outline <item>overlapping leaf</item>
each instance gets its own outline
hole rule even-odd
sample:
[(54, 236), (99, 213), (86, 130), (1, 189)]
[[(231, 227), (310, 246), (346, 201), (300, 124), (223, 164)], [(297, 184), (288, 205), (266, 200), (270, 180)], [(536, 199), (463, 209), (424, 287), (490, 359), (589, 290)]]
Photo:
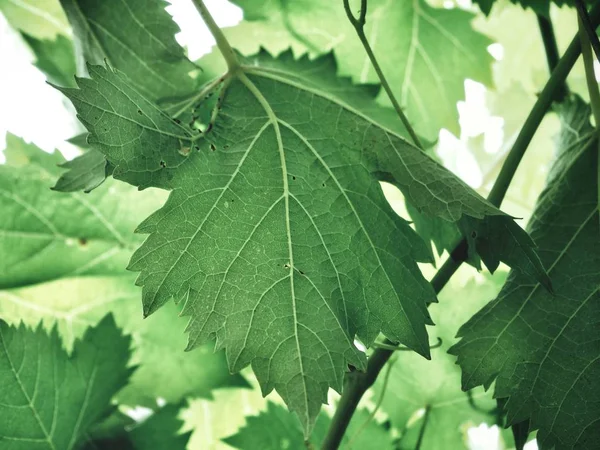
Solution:
[(127, 381), (132, 371), (128, 366), (130, 338), (122, 335), (110, 315), (93, 328), (89, 328), (81, 340), (75, 341), (73, 353), (69, 356), (63, 349), (56, 328), (48, 334), (40, 327), (32, 331), (23, 325), (13, 327), (0, 320), (0, 446), (14, 450), (49, 449), (62, 449), (69, 450), (77, 447), (91, 426), (111, 409), (110, 400)]
[[(423, 0), (388, 1), (384, 0), (369, 0), (366, 34), (388, 80), (411, 122), (423, 136), (432, 141), (437, 139), (440, 128), (445, 127), (458, 134), (458, 113), (455, 104), (464, 97), (463, 79), (468, 78), (487, 84), (491, 84), (490, 57), (486, 47), (492, 42), (471, 28), (470, 22), (474, 15), (466, 11), (432, 8)], [(299, 2), (251, 0), (234, 0), (244, 11), (245, 22), (225, 31), (232, 44), (246, 54), (256, 53), (260, 43), (273, 53), (279, 53), (291, 45), (298, 52), (322, 53), (334, 49), (343, 75), (351, 75), (356, 82), (379, 82), (377, 77), (365, 52), (346, 16), (342, 1), (307, 0)], [(354, 12), (358, 15), (358, 5)]]
[[(331, 418), (325, 413), (320, 414), (317, 420), (314, 432), (308, 444), (304, 439), (302, 429), (296, 419), (282, 407), (273, 403), (269, 402), (266, 410), (256, 416), (248, 417), (246, 426), (240, 429), (236, 434), (223, 439), (228, 445), (241, 450), (278, 450), (282, 449), (297, 450), (303, 450), (309, 447), (319, 448), (331, 424)], [(371, 412), (365, 409), (358, 409), (354, 415), (343, 440), (340, 445), (339, 449), (367, 449), (390, 450), (394, 448), (391, 433), (375, 420), (369, 417)]]
[(143, 222), (137, 230), (151, 235), (133, 257), (129, 268), (140, 273), (145, 314), (150, 314), (173, 298), (186, 301), (183, 313), (191, 316), (189, 349), (216, 336), (218, 347), (225, 347), (232, 372), (251, 364), (265, 394), (276, 388), (309, 431), (330, 386), (340, 390), (347, 364), (364, 368), (364, 357), (352, 344), (355, 334), (369, 345), (379, 332), (428, 356), (429, 349), (424, 325), (431, 322), (425, 304), (436, 300), (431, 287), (420, 274), (415, 262), (429, 260), (431, 254), (405, 221), (394, 214), (382, 195), (379, 180), (393, 181), (420, 209), (449, 221), (505, 216), (429, 157), (383, 125), (387, 116), (376, 114), (371, 95), (345, 81), (332, 93), (321, 66), (329, 67), (330, 81), (335, 73), (330, 55), (314, 63), (306, 59), (284, 65), (261, 53), (237, 74), (229, 75), (220, 91), (215, 123), (204, 138), (174, 121), (133, 88), (116, 69), (89, 66), (91, 79), (78, 79), (79, 89), (64, 89), (91, 134), (87, 140), (94, 143), (114, 166), (113, 176), (143, 188), (155, 186), (173, 190), (165, 206)]
[(593, 447), (599, 439), (600, 396), (599, 398), (600, 361), (598, 357), (600, 316), (600, 239), (598, 203), (598, 161), (597, 138), (589, 122), (590, 110), (580, 99), (574, 99), (561, 108), (562, 132), (559, 141), (559, 154), (549, 178), (547, 187), (540, 198), (530, 225), (532, 235), (539, 244), (541, 258), (548, 265), (556, 295), (551, 295), (538, 285), (531, 284), (520, 275), (513, 273), (496, 300), (486, 306), (460, 329), (462, 340), (450, 350), (456, 355), (463, 371), (463, 388), (479, 385), (487, 387), (496, 379), (495, 397), (507, 399), (508, 421), (514, 423), (529, 419), (532, 429), (539, 429), (537, 437), (541, 448), (571, 449)]

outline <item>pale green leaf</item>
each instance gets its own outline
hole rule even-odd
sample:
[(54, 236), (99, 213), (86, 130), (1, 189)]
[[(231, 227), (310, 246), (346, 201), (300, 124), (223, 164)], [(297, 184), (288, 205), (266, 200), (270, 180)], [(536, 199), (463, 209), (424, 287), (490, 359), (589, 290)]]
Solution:
[(89, 149), (88, 151), (70, 161), (64, 162), (60, 166), (68, 171), (62, 174), (55, 186), (51, 189), (64, 192), (74, 192), (83, 190), (85, 193), (89, 193), (103, 183), (107, 177), (112, 173), (112, 167), (107, 161), (103, 154), (93, 149)]
[[(424, 354), (429, 353), (425, 324), (431, 323), (425, 305), (435, 300), (434, 293), (417, 268), (416, 261), (430, 261), (430, 253), (405, 221), (395, 215), (383, 197), (379, 180), (394, 182), (420, 210), (447, 220), (508, 218), (431, 158), (383, 125), (389, 115), (376, 112), (370, 91), (341, 80), (339, 91), (331, 91), (322, 66), (331, 56), (312, 62), (305, 58), (285, 65), (263, 54), (249, 60), (238, 74), (228, 75), (220, 89), (214, 123), (200, 140), (192, 130), (175, 122), (129, 85), (116, 69), (89, 66), (92, 79), (78, 79), (80, 90), (64, 89), (91, 134), (89, 138), (114, 166), (114, 177), (142, 187), (156, 186), (173, 190), (165, 206), (142, 223), (137, 230), (150, 236), (132, 258), (129, 268), (141, 272), (137, 283), (143, 287), (144, 312), (150, 314), (173, 298), (187, 302), (182, 313), (189, 315), (190, 349), (216, 336), (218, 347), (225, 347), (232, 372), (251, 364), (265, 394), (276, 389), (309, 430), (330, 386), (340, 391), (347, 364), (364, 368), (364, 358), (352, 344), (355, 334), (369, 346), (379, 332)], [(336, 67), (328, 64), (332, 76)]]
[(132, 188), (116, 182), (107, 183), (91, 194), (74, 193), (62, 194), (49, 190), (62, 170), (55, 165), (65, 161), (59, 153), (48, 154), (12, 135), (7, 135), (7, 164), (0, 167), (0, 252), (3, 256), (0, 260), (0, 288), (22, 286), (68, 276), (121, 274), (125, 268), (131, 251), (144, 240), (132, 233), (140, 219), (158, 206), (164, 197), (161, 192), (151, 191), (141, 194)]
[(82, 339), (75, 342), (73, 351), (70, 356), (63, 350), (57, 331), (53, 329), (49, 335), (39, 326), (34, 331), (23, 326), (13, 327), (0, 320), (0, 430), (0, 446), (9, 450), (56, 449), (70, 450), (77, 447), (89, 428), (111, 410), (110, 400), (127, 381), (133, 369), (127, 367), (130, 353), (130, 338), (122, 335), (110, 315), (93, 328), (87, 329)]
[(541, 260), (548, 266), (555, 292), (552, 296), (538, 285), (533, 285), (516, 273), (512, 274), (498, 297), (475, 315), (458, 333), (463, 339), (451, 349), (463, 371), (462, 384), (465, 389), (478, 385), (488, 386), (496, 379), (495, 397), (507, 399), (508, 423), (516, 423), (529, 419), (532, 429), (539, 429), (537, 437), (540, 448), (572, 449), (593, 447), (600, 438), (598, 424), (600, 409), (598, 382), (600, 376), (598, 327), (600, 323), (598, 303), (600, 299), (600, 234), (598, 216), (598, 154), (595, 133), (589, 122), (590, 109), (578, 98), (571, 100), (560, 109), (563, 126), (558, 146), (558, 156), (530, 223), (531, 235), (539, 243)]
[(68, 35), (69, 29), (68, 23), (64, 13), (58, 0), (0, 0), (0, 12), (6, 17), (8, 21), (13, 27), (38, 39), (53, 39), (59, 34)]
[[(491, 58), (487, 51), (490, 40), (472, 29), (470, 24), (473, 14), (459, 9), (432, 8), (423, 0), (398, 1), (369, 0), (365, 32), (390, 84), (413, 126), (429, 140), (436, 140), (441, 126), (458, 133), (458, 113), (455, 104), (464, 97), (463, 79), (468, 78), (491, 85)], [(237, 27), (224, 30), (233, 46), (246, 54), (256, 53), (260, 44), (275, 54), (291, 46), (298, 52), (322, 53), (333, 48), (339, 62), (341, 74), (352, 76), (355, 81), (362, 83), (379, 81), (363, 48), (345, 13), (342, 1), (309, 0), (289, 2), (254, 0), (234, 0), (244, 10), (246, 22)], [(358, 2), (354, 2), (353, 13), (358, 14)]]

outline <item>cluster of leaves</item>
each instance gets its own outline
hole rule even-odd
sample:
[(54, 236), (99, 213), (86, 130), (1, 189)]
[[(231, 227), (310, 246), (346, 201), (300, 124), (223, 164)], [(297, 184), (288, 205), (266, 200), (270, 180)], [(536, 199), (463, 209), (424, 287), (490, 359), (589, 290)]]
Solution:
[[(306, 439), (318, 446), (332, 422), (321, 410), (331, 387), (341, 393), (348, 368), (366, 370), (368, 356), (355, 345), (355, 338), (370, 348), (380, 335), (409, 349), (373, 389), (386, 422), (364, 409), (354, 416), (343, 445), (348, 448), (443, 448), (464, 446), (464, 424), (495, 424), (529, 422), (543, 448), (587, 448), (599, 439), (595, 422), (600, 414), (594, 384), (599, 377), (598, 349), (600, 249), (597, 134), (589, 122), (590, 108), (576, 96), (558, 110), (563, 125), (557, 158), (530, 222), (530, 234), (428, 154), (413, 145), (377, 83), (378, 79), (339, 2), (236, 0), (246, 19), (223, 33), (238, 52), (219, 62), (214, 53), (194, 64), (173, 37), (178, 30), (161, 1), (65, 0), (40, 8), (23, 0), (24, 7), (0, 0), (0, 8), (35, 54), (37, 67), (70, 99), (86, 132), (71, 141), (86, 150), (71, 162), (8, 135), (5, 165), (0, 166), (0, 285), (0, 444), (10, 448), (186, 448), (191, 434), (179, 432), (186, 399), (211, 396), (214, 389), (251, 387), (238, 372), (251, 365), (263, 395), (276, 391), (296, 417), (274, 402), (224, 442), (240, 449), (304, 448)], [(365, 31), (405, 110), (424, 141), (435, 141), (440, 128), (459, 131), (456, 103), (461, 99), (465, 77), (492, 86), (490, 39), (472, 28), (473, 12), (436, 8), (424, 1), (398, 2), (371, 0)], [(439, 300), (417, 264), (434, 262), (431, 240), (439, 250), (451, 250), (461, 236), (468, 242), (468, 263), (494, 272), (502, 261), (513, 269), (501, 291), (504, 274), (450, 287)], [(395, 213), (382, 192), (381, 181), (394, 185), (405, 197), (416, 227)], [(147, 420), (137, 424), (122, 412), (139, 405), (156, 410)], [(431, 352), (427, 327), (434, 324), (444, 347)], [(485, 391), (496, 380), (494, 396), (506, 404), (503, 412)], [(538, 12), (548, 14), (549, 2), (534, 2)], [(186, 347), (181, 316), (188, 316), (188, 342)], [(482, 11), (489, 14), (493, 2), (479, 0)], [(74, 40), (60, 33), (69, 23)], [(136, 281), (124, 268), (138, 273)], [(168, 404), (158, 409), (158, 397)]]

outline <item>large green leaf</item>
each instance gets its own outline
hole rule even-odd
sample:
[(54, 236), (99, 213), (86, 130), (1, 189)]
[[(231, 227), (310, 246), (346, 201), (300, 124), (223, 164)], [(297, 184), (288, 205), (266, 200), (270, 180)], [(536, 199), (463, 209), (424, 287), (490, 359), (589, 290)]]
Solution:
[[(458, 134), (458, 113), (455, 104), (464, 97), (463, 82), (467, 78), (491, 85), (490, 57), (486, 48), (492, 41), (471, 29), (470, 22), (474, 15), (459, 9), (432, 8), (423, 0), (399, 1), (369, 0), (365, 32), (390, 84), (411, 122), (422, 135), (431, 140), (437, 139), (440, 127), (444, 127)], [(333, 48), (340, 64), (340, 72), (359, 82), (379, 82), (365, 52), (346, 16), (342, 1), (305, 0), (301, 1), (257, 0), (234, 0), (244, 11), (246, 22), (225, 31), (233, 46), (247, 54), (256, 53), (260, 44), (273, 53), (279, 53), (291, 45), (299, 52), (323, 53)], [(354, 12), (358, 13), (358, 2), (355, 2)]]
[(156, 186), (173, 190), (165, 206), (142, 223), (137, 230), (151, 235), (131, 259), (130, 269), (141, 272), (137, 283), (143, 286), (144, 313), (150, 314), (173, 298), (187, 301), (183, 313), (191, 316), (189, 349), (216, 336), (218, 347), (225, 347), (232, 372), (252, 364), (265, 394), (275, 388), (293, 410), (298, 412), (306, 429), (310, 428), (330, 385), (339, 391), (347, 364), (364, 368), (364, 357), (353, 344), (355, 334), (368, 346), (381, 331), (392, 340), (403, 343), (426, 356), (429, 352), (425, 324), (431, 323), (425, 305), (435, 300), (433, 290), (420, 273), (415, 262), (431, 260), (429, 251), (404, 220), (394, 214), (382, 195), (379, 179), (396, 183), (419, 209), (450, 221), (508, 220), (503, 214), (432, 159), (383, 125), (389, 115), (376, 113), (371, 93), (342, 80), (337, 91), (332, 91), (320, 65), (329, 66), (330, 80), (335, 72), (330, 56), (318, 61), (277, 62), (263, 54), (250, 60), (239, 72), (227, 75), (220, 93), (214, 121), (204, 138), (175, 122), (133, 88), (118, 71), (91, 65), (91, 79), (78, 79), (79, 90), (64, 89), (91, 134), (88, 140), (103, 152), (114, 167), (113, 177), (143, 187)]
[(533, 285), (514, 272), (496, 299), (485, 307), (460, 329), (462, 340), (450, 350), (456, 355), (463, 371), (463, 387), (467, 389), (481, 384), (487, 387), (496, 379), (495, 397), (506, 398), (509, 424), (529, 419), (532, 429), (539, 429), (537, 437), (542, 449), (592, 448), (600, 438), (597, 420), (600, 415), (599, 380), (600, 376), (598, 327), (600, 323), (598, 303), (600, 299), (600, 235), (598, 215), (598, 156), (596, 135), (589, 122), (590, 110), (580, 99), (574, 99), (561, 108), (562, 131), (559, 141), (559, 154), (548, 180), (548, 185), (540, 198), (530, 225), (532, 235), (539, 244), (541, 258), (550, 268), (556, 295), (550, 295), (538, 285)]
[(133, 188), (114, 182), (105, 185), (102, 189), (90, 194), (60, 194), (49, 190), (61, 171), (56, 165), (65, 161), (59, 153), (46, 154), (33, 145), (27, 144), (10, 133), (7, 137), (6, 164), (0, 166), (0, 252), (3, 256), (0, 260), (0, 288), (16, 287), (50, 280), (67, 276), (121, 274), (133, 249), (142, 242), (141, 237), (133, 235), (133, 231), (139, 220), (158, 206), (163, 198), (162, 192), (154, 191), (140, 194)]
[[(316, 423), (314, 432), (309, 442), (305, 441), (302, 430), (296, 418), (279, 405), (269, 402), (266, 410), (255, 416), (248, 417), (246, 426), (240, 429), (236, 434), (222, 440), (234, 448), (245, 450), (278, 450), (282, 449), (295, 450), (304, 450), (308, 448), (319, 448), (331, 424), (331, 418), (325, 413), (320, 414)], [(370, 412), (365, 409), (358, 409), (353, 416), (343, 440), (340, 445), (339, 449), (365, 449), (392, 450), (394, 448), (391, 433), (370, 416)]]
[(63, 350), (56, 328), (48, 335), (41, 327), (31, 330), (22, 325), (18, 327), (10, 326), (0, 319), (0, 421), (0, 446), (13, 450), (49, 449), (75, 449), (91, 426), (111, 410), (110, 400), (127, 382), (133, 369), (127, 367), (130, 353), (130, 338), (122, 335), (110, 315), (93, 328), (87, 329), (82, 339), (75, 342), (73, 351), (70, 356)]
[[(473, 271), (465, 267), (440, 294), (440, 303), (430, 307), (434, 321), (438, 324), (433, 333), (443, 341), (441, 349), (432, 350), (432, 360), (427, 361), (410, 352), (398, 352), (386, 384), (384, 373), (380, 376), (374, 388), (376, 398), (383, 394), (382, 410), (388, 415), (393, 426), (403, 431), (400, 443), (401, 449), (414, 449), (421, 429), (425, 425), (421, 447), (428, 450), (467, 449), (466, 431), (468, 427), (486, 423), (492, 425), (497, 423), (496, 402), (480, 388), (472, 391), (469, 395), (460, 389), (460, 368), (455, 365), (455, 358), (445, 353), (455, 340), (454, 336), (461, 325), (498, 293), (506, 277), (504, 273), (463, 281), (457, 279)], [(422, 410), (428, 411), (418, 421), (413, 418)]]
[(39, 39), (53, 39), (59, 34), (68, 34), (69, 29), (67, 20), (58, 0), (0, 0), (0, 11), (7, 19), (10, 24), (15, 28)]

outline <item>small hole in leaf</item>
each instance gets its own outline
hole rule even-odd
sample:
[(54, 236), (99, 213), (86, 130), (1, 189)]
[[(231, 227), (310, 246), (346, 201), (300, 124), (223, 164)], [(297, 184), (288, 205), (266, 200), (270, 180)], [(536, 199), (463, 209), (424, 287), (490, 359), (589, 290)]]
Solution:
[(142, 111), (139, 109), (137, 110), (138, 114), (143, 115)]
[(216, 151), (216, 148), (214, 144), (210, 144), (210, 147), (211, 151), (214, 151), (212, 152)]
[(472, 231), (471, 236), (473, 239), (477, 238), (477, 233), (476, 231)]
[(166, 162), (162, 160), (161, 159), (160, 163), (159, 163), (162, 168), (166, 168)]
[(178, 119), (174, 118), (173, 120), (176, 124), (180, 124), (182, 122)]
[(322, 187), (325, 187), (327, 185), (324, 183), (322, 183)]
[(78, 241), (79, 245), (83, 247), (87, 245), (87, 241), (88, 242), (86, 238), (81, 237), (81, 238), (78, 239)]
[(291, 179), (296, 180), (296, 177), (294, 176), (291, 177), (293, 178)]

